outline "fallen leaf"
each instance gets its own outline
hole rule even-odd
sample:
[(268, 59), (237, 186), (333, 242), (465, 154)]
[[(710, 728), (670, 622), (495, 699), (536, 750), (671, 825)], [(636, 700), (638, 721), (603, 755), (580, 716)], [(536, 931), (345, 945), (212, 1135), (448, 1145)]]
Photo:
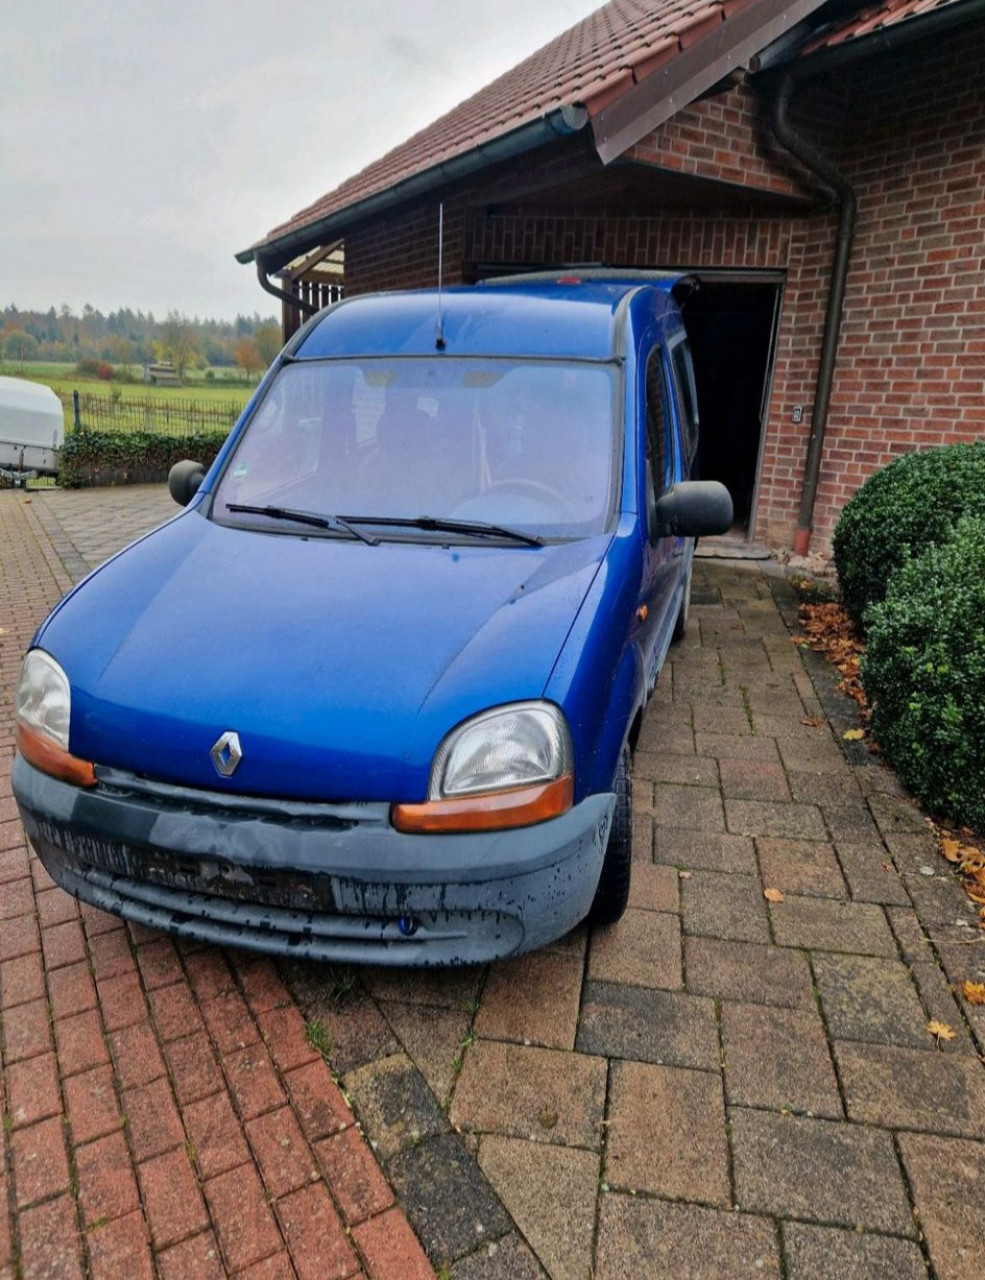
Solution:
[(861, 729), (852, 729), (842, 733), (843, 740), (848, 741), (859, 741), (865, 738), (865, 732)]
[(985, 983), (974, 983), (966, 979), (961, 985), (960, 989), (962, 994), (968, 1002), (973, 1005), (985, 1005)]
[(764, 898), (769, 901), (775, 903), (784, 902), (784, 894), (780, 890), (773, 888), (766, 888), (764, 891)]
[(961, 861), (962, 857), (961, 851), (962, 847), (959, 841), (949, 837), (942, 837), (940, 844), (941, 853), (950, 863), (957, 863)]
[(806, 717), (799, 722), (806, 727), (821, 727), (822, 721), (816, 717)]
[(554, 1110), (546, 1107), (541, 1109), (538, 1115), (538, 1121), (543, 1128), (548, 1129), (552, 1129), (557, 1125), (558, 1119), (558, 1113)]
[(966, 881), (964, 885), (965, 891), (967, 895), (972, 901), (981, 906), (985, 906), (985, 891), (975, 883)]
[(957, 1033), (948, 1025), (938, 1021), (934, 1020), (927, 1023), (927, 1030), (939, 1041), (950, 1041), (954, 1039)]

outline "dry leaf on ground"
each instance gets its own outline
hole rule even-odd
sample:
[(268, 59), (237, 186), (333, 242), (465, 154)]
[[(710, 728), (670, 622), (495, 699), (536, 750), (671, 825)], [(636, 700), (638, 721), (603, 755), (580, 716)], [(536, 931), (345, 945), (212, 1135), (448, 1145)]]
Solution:
[(857, 728), (844, 732), (842, 736), (844, 741), (859, 741), (865, 738), (864, 730)]
[(948, 1025), (938, 1021), (934, 1020), (927, 1023), (927, 1030), (939, 1041), (950, 1041), (954, 1039), (957, 1033)]
[(784, 894), (779, 890), (775, 888), (766, 888), (764, 891), (764, 898), (769, 901), (775, 903), (784, 902)]
[(960, 986), (961, 993), (968, 1002), (973, 1005), (985, 1005), (985, 983), (974, 983), (966, 979)]

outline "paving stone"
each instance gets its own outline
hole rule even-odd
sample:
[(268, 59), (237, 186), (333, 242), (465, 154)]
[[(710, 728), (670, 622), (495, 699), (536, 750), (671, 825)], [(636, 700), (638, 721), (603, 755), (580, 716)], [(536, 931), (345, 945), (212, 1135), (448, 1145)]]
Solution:
[[(554, 1280), (582, 1280), (591, 1271), (596, 1202), (599, 1179), (599, 1156), (583, 1150), (548, 1148), (539, 1143), (488, 1135), (480, 1141), (479, 1164), (510, 1215)], [(562, 1204), (565, 1212), (557, 1212)]]
[(478, 996), (484, 972), (483, 968), (475, 967), (418, 969), (378, 968), (366, 966), (360, 969), (360, 978), (366, 989), (376, 1000), (395, 1001), (465, 1010), (471, 1007)]
[[(912, 973), (928, 1020), (935, 1020), (953, 1027), (958, 1033), (954, 1040), (938, 1042), (939, 1050), (945, 1053), (977, 1052), (972, 1038), (964, 1032), (961, 1004), (941, 968), (935, 962), (912, 965)], [(965, 1006), (971, 1014), (976, 1013), (975, 1006)]]
[(726, 799), (725, 804), (727, 828), (730, 833), (761, 837), (792, 838), (807, 840), (824, 841), (828, 834), (819, 810), (815, 805), (754, 800), (738, 800)]
[(928, 826), (921, 831), (909, 833), (886, 832), (884, 841), (900, 871), (919, 875), (922, 867), (929, 866), (943, 872), (945, 868), (939, 853), (937, 838), (932, 829)]
[(729, 1168), (721, 1076), (717, 1073), (631, 1062), (616, 1062), (612, 1068), (604, 1178), (613, 1189), (649, 1192), (666, 1198), (694, 1200), (726, 1207), (730, 1202)]
[(779, 839), (764, 837), (756, 841), (763, 884), (778, 889), (786, 894), (844, 899), (849, 895), (837, 858), (828, 842)]
[(911, 964), (925, 963), (933, 959), (932, 943), (920, 924), (916, 914), (912, 907), (907, 908), (887, 906), (886, 913), (892, 932), (904, 959)]
[[(631, 842), (631, 856), (635, 869), (636, 865), (645, 865), (652, 861), (653, 855), (654, 831), (652, 818), (649, 813), (644, 814), (634, 810), (632, 817)], [(649, 803), (652, 808), (652, 795)]]
[(601, 1198), (595, 1280), (624, 1280), (628, 1277), (685, 1277), (689, 1280), (771, 1280), (780, 1280), (780, 1258), (775, 1228), (768, 1220), (745, 1214), (608, 1193)]
[(393, 1194), (367, 1143), (356, 1126), (351, 1126), (343, 1132), (314, 1144), (315, 1153), (333, 1195), (340, 1208), (347, 1223), (356, 1224), (384, 1211), (393, 1203)]
[(717, 789), (666, 784), (656, 784), (654, 788), (654, 801), (653, 816), (657, 826), (682, 828), (689, 832), (725, 833), (725, 823), (721, 795)]
[(129, 1153), (122, 1133), (115, 1133), (75, 1150), (75, 1160), (83, 1222), (87, 1227), (100, 1220), (119, 1217), (139, 1207), (139, 1199)]
[(250, 1152), (244, 1137), (243, 1126), (234, 1111), (228, 1094), (224, 1090), (186, 1106), (182, 1114), (195, 1162), (202, 1177), (210, 1179), (246, 1163), (250, 1158)]
[(585, 1052), (570, 1053), (493, 1041), (480, 1041), (468, 1050), (452, 1101), (450, 1116), (455, 1127), (482, 1133), (490, 1132), (537, 1141), (599, 1149), (606, 1093), (606, 1064), (601, 1058), (587, 1056)]
[(396, 1207), (356, 1227), (353, 1236), (366, 1263), (371, 1280), (387, 1280), (391, 1273), (400, 1280), (432, 1280), (434, 1272), (403, 1212)]
[[(464, 1042), (469, 1032), (470, 1015), (466, 1012), (436, 1006), (406, 1005), (388, 1001), (382, 1007), (392, 1030), (442, 1106), (447, 1103), (456, 1079)], [(550, 1016), (547, 1008), (538, 1008), (532, 999), (530, 1017), (547, 1022)]]
[(779, 1007), (814, 1008), (813, 979), (805, 955), (789, 949), (696, 936), (685, 938), (685, 959), (686, 987), (689, 993)]
[(165, 1045), (165, 1052), (178, 1103), (183, 1106), (224, 1089), (224, 1083), (215, 1058), (210, 1039), (204, 1032), (173, 1041)]
[(787, 1280), (913, 1280), (926, 1280), (926, 1268), (919, 1247), (913, 1242), (891, 1237), (796, 1223), (783, 1223), (784, 1254)]
[[(677, 916), (629, 908), (617, 924), (593, 931), (588, 964), (588, 977), (593, 980), (663, 988), (680, 988), (682, 984), (680, 923)], [(575, 991), (575, 1016), (570, 1023), (571, 1041), (564, 1047), (573, 1048), (577, 1009), (577, 998), (580, 994), (582, 973), (578, 971), (574, 975)]]
[(546, 1275), (527, 1245), (516, 1234), (510, 1234), (498, 1240), (482, 1246), (473, 1253), (462, 1259), (453, 1266), (448, 1274), (448, 1280), (545, 1280)]
[(258, 1043), (227, 1055), (222, 1062), (223, 1069), (239, 1113), (244, 1120), (248, 1120), (282, 1105), (286, 1098), (277, 1073), (266, 1047)]
[(345, 1077), (345, 1084), (369, 1138), (385, 1162), (405, 1147), (413, 1145), (448, 1128), (448, 1122), (420, 1073), (406, 1055), (398, 1054), (363, 1067)]
[(676, 869), (670, 866), (635, 863), (632, 869), (628, 906), (633, 909), (677, 913), (679, 909), (679, 880)]
[(814, 804), (835, 807), (864, 807), (864, 799), (853, 772), (826, 772), (790, 770), (787, 776), (794, 800)]
[[(748, 716), (744, 708), (739, 707), (731, 709), (697, 703), (693, 708), (693, 726), (696, 732), (729, 734), (735, 736), (746, 736), (752, 733)], [(675, 696), (677, 691), (675, 683)]]
[(388, 1165), (388, 1173), (402, 1205), (430, 1257), (439, 1265), (471, 1252), (480, 1244), (507, 1234), (513, 1225), (458, 1135), (448, 1133), (429, 1139), (394, 1156)]
[(160, 1250), (206, 1228), (209, 1224), (208, 1217), (188, 1154), (183, 1150), (177, 1150), (140, 1164), (138, 1170), (145, 1207), (155, 1249)]
[(291, 1260), (300, 1280), (340, 1280), (358, 1271), (358, 1263), (347, 1238), (340, 1218), (323, 1184), (315, 1184), (286, 1196), (277, 1202), (276, 1210), (289, 1249)]
[(318, 1020), (329, 1045), (328, 1056), (334, 1071), (341, 1076), (365, 1064), (401, 1051), (401, 1044), (373, 999), (356, 986), (341, 999), (327, 993), (322, 967), (296, 963), (285, 967), (300, 1007), (308, 1020)]
[(824, 1028), (816, 1011), (769, 1008), (763, 1005), (724, 1003), (722, 1010), (726, 1085), (730, 1104), (775, 1109), (786, 1109), (841, 1119), (843, 1111)]
[(717, 1071), (719, 1065), (719, 1043), (713, 1003), (710, 999), (674, 992), (602, 983), (586, 983), (583, 995), (583, 1006), (576, 1047), (582, 1053)]
[(300, 1189), (309, 1183), (318, 1179), (319, 1173), (314, 1157), (290, 1107), (284, 1107), (252, 1120), (243, 1127), (257, 1161), (264, 1184), (270, 1197), (275, 1199)]
[(164, 1153), (183, 1144), (185, 1133), (167, 1079), (160, 1079), (125, 1093), (122, 1100), (131, 1146), (135, 1159), (139, 1162)]
[(479, 1037), (524, 1042), (560, 1049), (573, 1049), (577, 1023), (584, 964), (578, 952), (550, 950), (535, 953), (491, 966), (474, 1027)]
[(353, 1116), (339, 1087), (333, 1079), (324, 1061), (320, 1059), (285, 1074), (282, 1078), (301, 1126), (309, 1140), (315, 1140), (340, 1131), (353, 1123)]
[(750, 837), (683, 830), (679, 828), (659, 827), (654, 830), (654, 862), (676, 867), (733, 873), (755, 874), (757, 868), (753, 841)]
[[(850, 1118), (887, 1127), (913, 1129), (985, 1138), (985, 1093), (982, 1067), (976, 1058), (941, 1054), (932, 1048), (922, 1050), (883, 1045), (836, 1042), (834, 1047)], [(927, 1041), (933, 1046), (933, 1039), (928, 1032)]]
[(829, 773), (849, 776), (849, 768), (841, 747), (829, 737), (823, 738), (800, 739), (785, 737), (776, 742), (783, 765), (788, 773)]
[(747, 735), (733, 735), (716, 732), (695, 733), (695, 748), (697, 756), (718, 758), (719, 762), (736, 759), (749, 762), (778, 763), (780, 758), (776, 743), (772, 738), (752, 738)]
[(985, 1145), (961, 1139), (903, 1133), (898, 1138), (905, 1169), (910, 1180), (921, 1228), (926, 1237), (932, 1262), (939, 1276), (948, 1280), (980, 1280), (985, 1252), (985, 1216), (982, 1212), (982, 1189), (985, 1184)]
[(111, 1066), (104, 1066), (72, 1077), (63, 1084), (73, 1143), (77, 1146), (115, 1131), (122, 1125), (122, 1117), (119, 1110)]
[(69, 1167), (66, 1153), (64, 1123), (61, 1117), (53, 1117), (28, 1127), (22, 1128), (13, 1133), (11, 1141), (18, 1207), (22, 1209), (39, 1201), (69, 1190)]
[[(59, 1280), (82, 1280), (83, 1270), (74, 1203), (71, 1196), (64, 1195), (25, 1211), (20, 1215), (19, 1224), (21, 1249), (19, 1274), (22, 1280), (45, 1280), (49, 1277), (55, 1277)], [(15, 1274), (12, 1267), (5, 1273), (12, 1278)]]
[(887, 1043), (926, 1048), (928, 1044), (927, 1021), (908, 967), (899, 961), (880, 958), (819, 953), (814, 958), (814, 969), (829, 1030), (832, 1038)]
[(229, 1273), (240, 1270), (276, 1252), (281, 1247), (282, 1238), (264, 1196), (260, 1178), (251, 1163), (206, 1182), (204, 1189), (213, 1222)]
[(783, 903), (771, 904), (769, 911), (776, 942), (782, 946), (886, 956), (894, 959), (898, 953), (883, 911), (876, 905), (788, 895)]
[(90, 1266), (89, 1275), (95, 1280), (105, 1277), (124, 1277), (128, 1280), (154, 1280), (155, 1268), (143, 1212), (135, 1211), (128, 1215), (100, 1225), (86, 1234)]
[(890, 1134), (878, 1130), (841, 1122), (729, 1108), (737, 1203), (744, 1209), (850, 1227), (911, 1236), (916, 1233)]
[(839, 841), (836, 845), (836, 852), (853, 899), (857, 901), (908, 906), (911, 901), (892, 861), (881, 844), (873, 842)]
[(926, 928), (935, 924), (949, 925), (963, 919), (972, 925), (976, 922), (977, 911), (954, 875), (946, 870), (942, 875), (928, 876), (921, 874), (914, 875), (904, 872), (902, 880), (919, 918)]
[(163, 1280), (224, 1280), (225, 1273), (216, 1241), (211, 1231), (206, 1231), (160, 1253), (157, 1260)]
[(713, 873), (699, 870), (682, 882), (682, 913), (685, 934), (699, 934), (728, 940), (761, 943), (769, 943), (769, 926), (760, 880), (752, 876)]
[(634, 795), (640, 781), (708, 787), (717, 787), (719, 780), (718, 770), (714, 760), (691, 755), (668, 755), (661, 752), (638, 751), (633, 758), (633, 773)]
[(897, 833), (921, 835), (928, 830), (928, 819), (913, 800), (885, 793), (875, 793), (869, 796), (869, 807), (883, 835)]
[(749, 799), (779, 802), (790, 802), (791, 794), (784, 771), (777, 761), (753, 761), (743, 758), (724, 758), (719, 761), (722, 792), (726, 800)]

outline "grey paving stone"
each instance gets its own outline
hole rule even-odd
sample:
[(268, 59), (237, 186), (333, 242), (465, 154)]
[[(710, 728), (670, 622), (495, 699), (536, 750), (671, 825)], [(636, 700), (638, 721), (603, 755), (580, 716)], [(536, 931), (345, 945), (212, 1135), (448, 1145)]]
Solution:
[(839, 1119), (844, 1115), (824, 1028), (816, 1011), (812, 1009), (795, 1010), (725, 1002), (722, 1009), (726, 1088), (730, 1104), (775, 1109), (786, 1109)]
[(868, 1230), (912, 1236), (916, 1232), (890, 1134), (854, 1124), (729, 1107), (737, 1203), (743, 1209)]
[(926, 1280), (926, 1267), (920, 1249), (914, 1242), (891, 1237), (796, 1223), (784, 1223), (782, 1229), (787, 1280)]
[(679, 889), (680, 881), (676, 868), (669, 866), (640, 863), (633, 866), (628, 904), (630, 908), (660, 912), (670, 912), (675, 914), (679, 911), (680, 895)]
[(790, 738), (784, 738), (777, 741), (782, 763), (789, 772), (822, 772), (849, 775), (849, 767), (840, 746), (829, 736), (828, 738), (807, 740)]
[(798, 801), (835, 806), (862, 806), (865, 800), (852, 772), (825, 773), (821, 772), (791, 770), (788, 775), (789, 784), (793, 798)]
[(703, 937), (686, 937), (685, 942), (685, 986), (689, 993), (778, 1007), (814, 1008), (813, 980), (805, 954), (789, 949)]
[(549, 1143), (599, 1149), (606, 1094), (606, 1062), (583, 1049), (579, 1032), (579, 1052), (574, 1053), (494, 1041), (480, 1041), (467, 1051), (449, 1114), (455, 1127), (479, 1133), (491, 1133)]
[(332, 966), (295, 962), (281, 962), (280, 970), (308, 1020), (316, 1019), (321, 1023), (330, 1044), (328, 1058), (333, 1069), (342, 1076), (360, 1066), (401, 1051), (400, 1042), (372, 999), (356, 985), (347, 993), (340, 995), (338, 981), (347, 984), (352, 979), (352, 973), (344, 970), (339, 975)]
[(506, 1235), (513, 1228), (510, 1219), (458, 1135), (449, 1133), (430, 1139), (402, 1152), (387, 1163), (387, 1172), (408, 1217), (432, 1260), (441, 1265), (473, 1251), (481, 1244)]
[(757, 871), (754, 845), (751, 837), (701, 832), (671, 827), (659, 827), (654, 829), (654, 859), (656, 863), (690, 869), (753, 874)]
[[(958, 1033), (954, 1040), (939, 1042), (940, 1050), (945, 1053), (977, 1052), (972, 1037), (965, 1032), (960, 1003), (942, 969), (934, 962), (913, 964), (912, 971), (920, 997), (928, 1018), (952, 1026)], [(974, 1012), (973, 1006), (965, 1006), (969, 1012)]]
[(449, 1280), (546, 1280), (546, 1274), (525, 1242), (514, 1232), (498, 1240), (482, 1245), (473, 1253), (461, 1259), (448, 1272)]
[(904, 959), (911, 964), (925, 963), (933, 958), (932, 942), (921, 926), (913, 907), (901, 907), (887, 906), (886, 913), (892, 931)]
[(446, 1105), (456, 1080), (456, 1064), (461, 1051), (460, 1046), (468, 1031), (470, 1016), (467, 1012), (437, 1007), (388, 1002), (383, 1007), (388, 1022), (409, 1056), (421, 1072), (440, 1105)]
[(480, 1037), (532, 1043), (558, 1049), (573, 1049), (575, 1038), (583, 973), (583, 959), (578, 951), (544, 950), (491, 966), (474, 1024), (475, 1031)]
[(654, 831), (652, 818), (648, 813), (644, 814), (635, 809), (632, 816), (631, 852), (633, 863), (647, 863), (652, 862), (654, 849)]
[(485, 969), (478, 966), (464, 966), (460, 968), (408, 969), (366, 966), (359, 969), (360, 979), (368, 992), (377, 1000), (404, 1001), (414, 1004), (438, 1006), (466, 1011), (478, 995), (485, 975)]
[(977, 912), (955, 876), (944, 870), (943, 874), (930, 875), (903, 873), (903, 882), (920, 920), (926, 926), (937, 924), (951, 924), (959, 920), (976, 921)]
[(837, 858), (831, 846), (826, 842), (783, 839), (764, 837), (756, 841), (763, 884), (780, 890), (785, 893), (843, 899), (849, 895)]
[(780, 1280), (780, 1257), (775, 1228), (769, 1220), (745, 1214), (610, 1193), (601, 1197), (595, 1280), (665, 1280), (724, 1280)]
[(869, 797), (869, 807), (883, 835), (894, 833), (923, 834), (928, 830), (928, 818), (911, 799), (875, 791)]
[(667, 714), (668, 708), (658, 705), (644, 719), (637, 745), (638, 751), (683, 755), (694, 755), (694, 734), (689, 721), (682, 716), (679, 708), (674, 707), (671, 715)]
[(695, 748), (698, 756), (716, 757), (720, 760), (735, 759), (768, 763), (778, 762), (780, 758), (775, 740), (768, 738), (751, 738), (747, 736), (731, 735), (719, 732), (701, 732), (695, 734)]
[(681, 993), (601, 983), (586, 983), (583, 994), (582, 1014), (576, 1045), (580, 1053), (712, 1070), (719, 1069), (719, 1043), (713, 1001)]
[(769, 942), (769, 928), (761, 884), (758, 877), (720, 873), (698, 870), (681, 882), (684, 930), (688, 935), (700, 934), (729, 940), (765, 943)]
[(641, 780), (660, 783), (695, 786), (716, 787), (719, 780), (715, 761), (694, 755), (668, 755), (656, 752), (638, 751), (633, 760), (633, 773), (634, 791)]
[(612, 1068), (608, 1114), (604, 1180), (613, 1189), (644, 1191), (664, 1197), (727, 1206), (731, 1201), (722, 1081), (718, 1073), (632, 1062), (615, 1062)]
[(401, 1150), (448, 1129), (448, 1121), (419, 1071), (405, 1054), (397, 1054), (366, 1065), (346, 1075), (343, 1080), (364, 1128), (382, 1158), (387, 1160)]
[(985, 1138), (985, 1069), (976, 1057), (948, 1055), (935, 1051), (933, 1037), (928, 1033), (929, 1049), (923, 1050), (891, 1046), (834, 1041), (834, 1049), (851, 1119), (886, 1127), (916, 1130), (967, 1137)]
[(921, 874), (921, 868), (929, 866), (942, 873), (946, 868), (938, 850), (937, 839), (930, 827), (918, 833), (900, 833), (890, 832), (884, 835), (885, 843), (900, 871), (904, 873)]
[(599, 1155), (588, 1151), (562, 1148), (547, 1148), (543, 1144), (489, 1135), (480, 1140), (479, 1164), (513, 1220), (553, 1280), (581, 1280), (590, 1273), (599, 1179)]
[(836, 852), (852, 897), (856, 901), (910, 906), (910, 899), (892, 860), (883, 846), (875, 841), (851, 841), (837, 841)]
[(721, 797), (717, 789), (657, 783), (654, 788), (654, 819), (657, 826), (676, 827), (691, 831), (722, 833), (726, 829)]
[(983, 1188), (985, 1184), (985, 1145), (959, 1139), (901, 1133), (899, 1144), (905, 1168), (911, 1183), (921, 1226), (927, 1238), (931, 1259), (938, 1276), (951, 1280), (980, 1280), (985, 1262), (985, 1215), (982, 1211)]
[(876, 842), (879, 838), (879, 831), (867, 809), (863, 805), (847, 806), (835, 806), (822, 803), (819, 808), (830, 838), (836, 842)]
[(740, 736), (748, 735), (752, 732), (748, 715), (743, 708), (722, 708), (699, 703), (693, 706), (693, 725), (696, 732), (707, 733), (721, 733)]
[[(672, 989), (683, 986), (680, 921), (676, 915), (629, 908), (617, 924), (593, 931), (588, 963), (588, 977), (593, 980)], [(579, 970), (577, 990), (579, 994), (581, 974)]]
[(782, 903), (770, 904), (770, 915), (776, 941), (781, 946), (887, 956), (896, 958), (896, 946), (882, 910), (876, 905), (788, 895)]
[(735, 800), (727, 799), (725, 803), (727, 830), (732, 833), (763, 837), (781, 837), (823, 841), (827, 838), (827, 831), (819, 809), (813, 805), (753, 800)]
[(927, 1020), (908, 966), (898, 960), (861, 956), (818, 953), (814, 958), (814, 969), (828, 1027), (833, 1038), (902, 1045), (925, 1049), (928, 1045)]
[(719, 760), (722, 792), (726, 799), (752, 799), (769, 801), (790, 802), (791, 796), (785, 772), (777, 761), (752, 761), (740, 758)]

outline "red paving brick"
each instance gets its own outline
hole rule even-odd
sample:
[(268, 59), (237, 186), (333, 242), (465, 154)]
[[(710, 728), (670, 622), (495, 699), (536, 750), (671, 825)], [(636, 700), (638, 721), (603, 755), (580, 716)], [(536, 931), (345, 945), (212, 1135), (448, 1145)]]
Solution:
[(64, 1082), (65, 1097), (73, 1144), (80, 1145), (115, 1131), (123, 1124), (115, 1089), (113, 1072), (111, 1066), (103, 1066), (72, 1077)]
[(225, 1272), (217, 1243), (210, 1230), (182, 1242), (160, 1253), (157, 1259), (162, 1280), (224, 1280)]
[(126, 1116), (130, 1142), (134, 1157), (139, 1162), (162, 1154), (182, 1145), (185, 1140), (184, 1128), (167, 1079), (163, 1078), (125, 1093), (122, 1098), (122, 1105)]
[(309, 1044), (304, 1020), (296, 1007), (286, 1006), (259, 1014), (257, 1018), (262, 1034), (279, 1069), (283, 1072), (320, 1060), (320, 1053)]
[(268, 1194), (275, 1199), (305, 1186), (319, 1176), (317, 1163), (290, 1108), (286, 1106), (246, 1123), (245, 1130), (257, 1161)]
[(310, 1141), (316, 1140), (340, 1131), (353, 1123), (353, 1116), (325, 1063), (320, 1060), (285, 1074), (284, 1078), (303, 1129)]
[(203, 1032), (166, 1044), (165, 1051), (175, 1093), (180, 1105), (185, 1105), (220, 1091), (224, 1087), (222, 1077), (208, 1036)]
[(56, 1022), (56, 1036), (60, 1071), (64, 1078), (106, 1063), (109, 1059), (98, 1010), (91, 1010)]
[(137, 1087), (165, 1074), (164, 1062), (152, 1026), (147, 1021), (122, 1029), (109, 1037), (118, 1079), (122, 1089)]
[(326, 1180), (347, 1222), (353, 1225), (385, 1210), (393, 1203), (393, 1193), (363, 1138), (354, 1125), (343, 1132), (315, 1144), (315, 1150)]
[(183, 1119), (200, 1174), (205, 1179), (213, 1178), (250, 1161), (250, 1150), (244, 1137), (242, 1127), (234, 1111), (228, 1094), (223, 1090), (184, 1107)]
[(166, 938), (142, 946), (138, 952), (138, 963), (145, 987), (150, 992), (177, 982), (185, 983), (185, 975), (173, 943)]
[(91, 1280), (154, 1280), (153, 1256), (143, 1215), (139, 1210), (101, 1225), (87, 1233)]
[(17, 1006), (5, 1012), (3, 1021), (4, 1041), (4, 1057), (7, 1062), (12, 1063), (35, 1057), (51, 1050), (52, 1046), (46, 1001), (42, 999)]
[(142, 1163), (137, 1170), (155, 1248), (162, 1249), (204, 1230), (209, 1224), (204, 1202), (199, 1191), (194, 1170), (187, 1153), (181, 1149)]
[(150, 1001), (152, 1014), (158, 1034), (164, 1042), (185, 1037), (205, 1027), (194, 994), (183, 980), (161, 988), (150, 991)]
[(374, 1280), (434, 1280), (434, 1273), (402, 1210), (395, 1208), (356, 1227), (353, 1232), (353, 1237), (366, 1265), (368, 1276)]
[(5, 1010), (35, 999), (43, 998), (45, 994), (44, 973), (40, 953), (36, 952), (3, 963), (0, 967), (0, 1007)]
[(47, 1117), (61, 1114), (62, 1109), (55, 1054), (48, 1054), (25, 1062), (12, 1064), (5, 1068), (8, 1109), (13, 1130)]
[(83, 1267), (73, 1200), (68, 1194), (27, 1210), (19, 1215), (18, 1223), (21, 1249), (21, 1280), (83, 1280)]
[(262, 1044), (258, 1043), (247, 1048), (231, 1054), (223, 1059), (223, 1068), (241, 1118), (248, 1120), (282, 1105), (286, 1098), (269, 1054)]
[(201, 1001), (199, 1007), (207, 1027), (220, 1054), (229, 1054), (257, 1042), (260, 1038), (258, 1030), (241, 995), (236, 991), (228, 991), (216, 997)]
[(46, 969), (50, 970), (84, 960), (86, 956), (85, 936), (78, 920), (72, 920), (41, 930)]
[(277, 1201), (277, 1213), (286, 1237), (292, 1260), (301, 1280), (340, 1280), (359, 1271), (359, 1263), (348, 1242), (343, 1225), (325, 1187), (319, 1183)]
[(111, 1033), (141, 1021), (149, 1015), (138, 973), (128, 972), (108, 978), (101, 978), (98, 984), (98, 996), (105, 1029)]
[(17, 1130), (11, 1140), (18, 1205), (23, 1208), (50, 1198), (69, 1189), (70, 1181), (63, 1120), (59, 1117), (53, 1117), (35, 1125)]
[(205, 1192), (224, 1257), (231, 1271), (236, 1271), (277, 1252), (283, 1247), (282, 1238), (266, 1201), (259, 1176), (250, 1163), (205, 1183)]
[(122, 1133), (115, 1133), (77, 1149), (75, 1153), (76, 1168), (79, 1186), (79, 1198), (83, 1213), (83, 1221), (87, 1226), (103, 1219), (113, 1219), (127, 1214), (139, 1206), (137, 1187), (128, 1150)]
[(51, 972), (48, 977), (49, 996), (55, 1019), (66, 1018), (96, 1007), (97, 1001), (95, 985), (89, 971), (88, 963), (84, 961)]

